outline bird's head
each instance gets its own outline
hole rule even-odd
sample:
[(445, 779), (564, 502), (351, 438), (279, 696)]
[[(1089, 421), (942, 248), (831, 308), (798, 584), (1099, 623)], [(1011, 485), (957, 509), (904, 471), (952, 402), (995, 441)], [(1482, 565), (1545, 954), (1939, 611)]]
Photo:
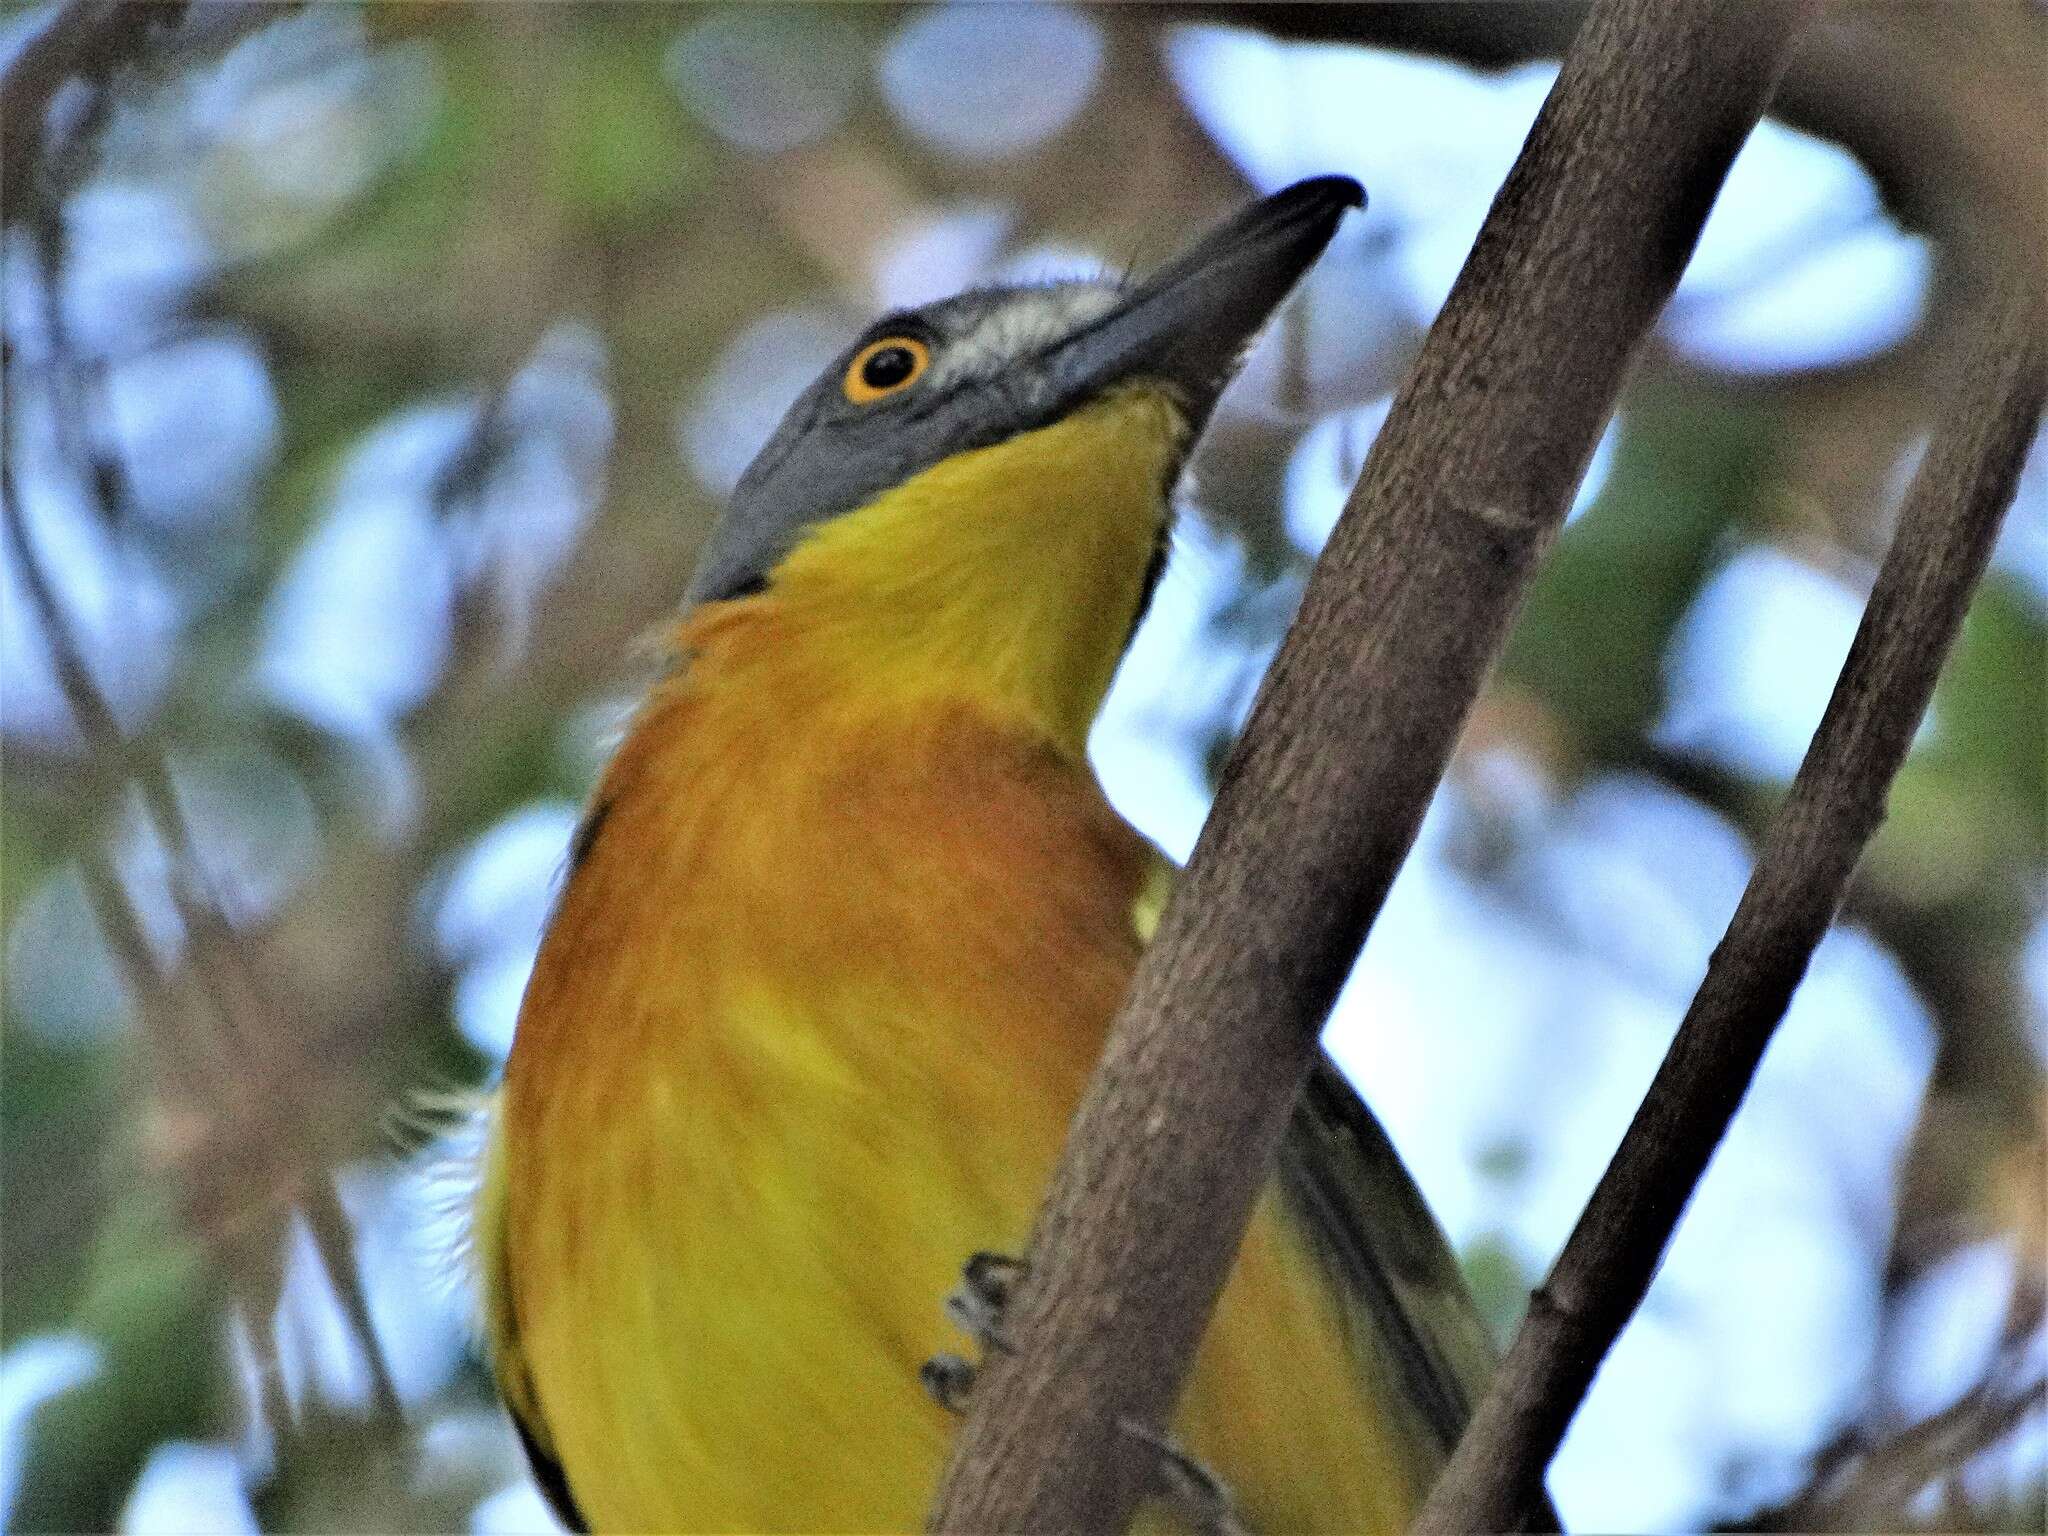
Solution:
[(876, 698), (945, 693), (1028, 715), (1070, 745), (1083, 740), (1157, 571), (1175, 482), (1216, 401), (1262, 326), (1330, 239), (1344, 211), (1363, 204), (1363, 189), (1346, 177), (1303, 181), (1244, 209), (1161, 270), (1139, 282), (1085, 281), (984, 289), (877, 320), (800, 395), (740, 481), (690, 583), (690, 602), (775, 612), (783, 633), (846, 665), (849, 684)]

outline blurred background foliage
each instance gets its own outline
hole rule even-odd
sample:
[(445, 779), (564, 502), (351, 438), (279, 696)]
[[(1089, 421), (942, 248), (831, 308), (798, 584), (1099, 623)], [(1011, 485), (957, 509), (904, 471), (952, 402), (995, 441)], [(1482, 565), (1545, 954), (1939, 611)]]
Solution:
[[(4, 605), (0, 633), (5, 1014), (0, 1106), (0, 1494), (13, 1530), (546, 1529), (466, 1330), (428, 1097), (490, 1081), (580, 801), (644, 672), (633, 643), (672, 609), (720, 498), (794, 391), (874, 310), (997, 278), (1148, 265), (1248, 195), (1313, 171), (1357, 173), (1374, 195), (1274, 330), (1211, 430), (1168, 575), (1094, 745), (1103, 777), (1129, 815), (1176, 854), (1398, 381), (1551, 78), (1579, 11), (1570, 4), (1229, 7), (216, 4), (10, 8), (0, 18), (6, 82)], [(1675, 1025), (1839, 667), (1974, 287), (2002, 251), (2041, 253), (2043, 10), (2025, 1), (1828, 7), (1732, 178), (1332, 1026), (1332, 1041), (1410, 1156), (1503, 1330), (1562, 1239)], [(1587, 1528), (2042, 1528), (2043, 1412), (2047, 469), (2037, 458), (1876, 845), (1644, 1310), (1596, 1385), (1553, 1479), (1567, 1519)], [(47, 50), (85, 11), (100, 31), (61, 90)]]

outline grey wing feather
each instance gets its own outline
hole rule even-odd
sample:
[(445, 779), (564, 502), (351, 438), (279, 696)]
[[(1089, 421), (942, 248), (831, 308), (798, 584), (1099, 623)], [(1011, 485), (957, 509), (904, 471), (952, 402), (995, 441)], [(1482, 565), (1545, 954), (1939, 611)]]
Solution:
[[(1326, 1055), (1320, 1056), (1297, 1106), (1279, 1157), (1278, 1174), (1284, 1201), (1340, 1295), (1355, 1348), (1384, 1379), (1388, 1398), (1405, 1410), (1394, 1426), (1420, 1488), (1428, 1486), (1454, 1447), (1495, 1366), (1495, 1348), (1441, 1230), (1379, 1122)], [(1546, 1496), (1531, 1528), (1558, 1531), (1559, 1521)]]

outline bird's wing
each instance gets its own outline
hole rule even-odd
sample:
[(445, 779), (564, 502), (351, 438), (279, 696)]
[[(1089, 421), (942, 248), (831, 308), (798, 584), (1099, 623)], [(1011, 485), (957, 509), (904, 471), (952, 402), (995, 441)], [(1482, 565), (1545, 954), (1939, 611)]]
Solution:
[[(1398, 1425), (1416, 1472), (1425, 1485), (1455, 1444), (1494, 1366), (1494, 1348), (1443, 1233), (1381, 1125), (1326, 1053), (1320, 1053), (1292, 1116), (1278, 1159), (1278, 1180), (1287, 1210), (1338, 1294), (1355, 1350), (1403, 1409), (1407, 1422)], [(1169, 858), (1158, 854), (1133, 906), (1133, 923), (1141, 942), (1150, 943), (1180, 874)]]
[(526, 1418), (513, 1408), (511, 1418), (525, 1451), (534, 1480), (557, 1519), (568, 1532), (587, 1533), (590, 1528), (576, 1504), (559, 1461), (546, 1449)]
[(470, 1235), (480, 1317), (494, 1375), (526, 1454), (536, 1483), (559, 1521), (572, 1533), (590, 1530), (574, 1499), (539, 1410), (520, 1345), (505, 1253), (506, 1185), (502, 1144), (492, 1107), (481, 1157)]
[[(1454, 1447), (1495, 1366), (1495, 1348), (1444, 1235), (1378, 1120), (1326, 1054), (1321, 1054), (1300, 1097), (1280, 1152), (1277, 1173), (1284, 1202), (1340, 1297), (1354, 1348), (1381, 1384), (1391, 1423), (1413, 1466), (1419, 1488), (1429, 1486)], [(1536, 1529), (1558, 1530), (1557, 1517), (1546, 1501), (1536, 1513)]]

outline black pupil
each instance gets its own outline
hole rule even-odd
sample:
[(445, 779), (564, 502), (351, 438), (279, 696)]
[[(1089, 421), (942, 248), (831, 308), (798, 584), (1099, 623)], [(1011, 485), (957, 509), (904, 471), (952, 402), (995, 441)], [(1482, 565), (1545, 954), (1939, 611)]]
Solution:
[(916, 372), (917, 360), (912, 351), (905, 346), (888, 346), (879, 350), (867, 359), (861, 371), (862, 380), (870, 389), (885, 390), (897, 387), (907, 381)]

